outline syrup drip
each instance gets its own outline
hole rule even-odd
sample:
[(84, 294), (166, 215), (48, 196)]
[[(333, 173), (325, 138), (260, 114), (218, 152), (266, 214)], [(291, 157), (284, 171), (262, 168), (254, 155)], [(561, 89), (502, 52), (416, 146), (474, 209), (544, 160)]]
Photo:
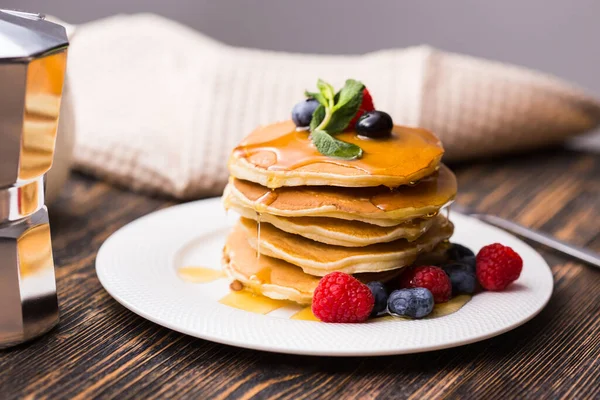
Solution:
[(304, 308), (300, 311), (291, 316), (290, 319), (299, 320), (311, 321), (315, 321), (320, 322), (320, 320), (313, 314), (311, 306), (309, 306)]
[(261, 246), (261, 213), (257, 212), (256, 214), (257, 218), (257, 250), (256, 248), (257, 255), (256, 260), (257, 264), (260, 260), (261, 252), (260, 244)]
[(362, 171), (367, 174), (409, 177), (423, 174), (418, 172), (430, 169), (432, 164), (441, 158), (443, 149), (438, 139), (428, 130), (394, 126), (391, 138), (374, 140), (360, 137), (354, 132), (344, 132), (335, 136), (341, 140), (358, 145), (363, 149), (364, 153), (362, 158), (356, 160), (346, 161), (325, 156), (318, 152), (309, 137), (309, 133), (296, 131), (295, 126), (291, 120), (259, 128), (248, 136), (233, 152), (233, 156), (237, 158), (245, 158), (255, 165), (273, 171), (292, 171), (313, 164), (323, 163), (336, 165)]
[(278, 193), (274, 190), (270, 190), (263, 195), (255, 201), (256, 206), (257, 210), (261, 208), (261, 206), (265, 208), (261, 210), (262, 212), (266, 211), (266, 207), (270, 205), (278, 198)]
[(272, 281), (271, 277), (272, 271), (273, 270), (269, 267), (268, 267), (260, 269), (256, 274), (251, 277), (252, 280), (256, 280), (262, 284), (270, 284)]
[(187, 282), (196, 283), (207, 283), (212, 282), (225, 277), (224, 271), (203, 267), (197, 267), (183, 267), (178, 269), (178, 274), (181, 279)]
[(282, 300), (275, 300), (261, 295), (257, 295), (247, 291), (241, 290), (243, 291), (231, 292), (219, 300), (219, 303), (238, 309), (259, 314), (267, 314), (277, 309), (290, 305), (290, 302)]
[(261, 213), (266, 211), (267, 207), (273, 203), (278, 197), (277, 191), (272, 190), (266, 192), (255, 201), (255, 207), (257, 219), (258, 228), (257, 241), (257, 263), (260, 259), (261, 253), (260, 249), (261, 227)]

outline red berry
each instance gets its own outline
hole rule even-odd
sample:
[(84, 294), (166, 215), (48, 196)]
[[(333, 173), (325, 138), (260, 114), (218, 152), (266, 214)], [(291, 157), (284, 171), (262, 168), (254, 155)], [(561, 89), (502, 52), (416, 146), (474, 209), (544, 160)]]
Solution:
[(418, 267), (410, 268), (401, 275), (401, 288), (426, 288), (433, 294), (435, 303), (441, 303), (446, 302), (450, 299), (452, 292), (451, 282), (448, 276), (441, 268), (434, 266), (420, 266)]
[(350, 122), (347, 129), (349, 131), (354, 130), (357, 122), (360, 117), (366, 112), (370, 111), (374, 111), (375, 109), (372, 98), (367, 88), (363, 88), (363, 96), (361, 104), (354, 118)]
[(483, 247), (476, 256), (476, 273), (478, 281), (485, 289), (493, 291), (499, 291), (503, 290), (512, 282), (519, 278), (523, 265), (522, 257), (511, 248), (497, 243)]
[(374, 306), (374, 298), (371, 291), (368, 286), (362, 283), (350, 275), (340, 272), (334, 272), (327, 275), (321, 279), (313, 295), (312, 310), (315, 316), (324, 322), (343, 323), (355, 323), (367, 320)]

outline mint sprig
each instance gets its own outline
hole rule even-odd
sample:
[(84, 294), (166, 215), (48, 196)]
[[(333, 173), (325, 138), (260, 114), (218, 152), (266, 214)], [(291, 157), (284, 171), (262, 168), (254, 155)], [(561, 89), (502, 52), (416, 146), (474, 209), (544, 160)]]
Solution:
[(363, 152), (361, 148), (357, 145), (339, 140), (335, 138), (326, 132), (321, 130), (315, 130), (311, 135), (313, 142), (317, 148), (322, 154), (338, 158), (349, 160), (360, 158)]
[(347, 80), (344, 87), (336, 94), (331, 85), (319, 79), (317, 85), (319, 93), (304, 92), (308, 96), (314, 98), (321, 104), (314, 110), (310, 126), (311, 137), (318, 151), (327, 156), (350, 160), (362, 157), (362, 149), (358, 146), (336, 139), (331, 135), (344, 131), (356, 114), (362, 102), (364, 85), (360, 82), (352, 79)]

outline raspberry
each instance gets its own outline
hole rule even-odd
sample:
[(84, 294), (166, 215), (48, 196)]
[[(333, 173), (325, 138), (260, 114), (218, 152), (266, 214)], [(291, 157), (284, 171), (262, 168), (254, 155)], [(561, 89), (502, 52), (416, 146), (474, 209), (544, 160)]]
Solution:
[(503, 290), (512, 282), (519, 278), (523, 265), (522, 258), (511, 248), (497, 243), (483, 247), (476, 256), (476, 273), (478, 281), (485, 289), (493, 291), (499, 291)]
[(327, 275), (320, 280), (313, 296), (312, 311), (322, 322), (345, 323), (355, 323), (367, 320), (374, 306), (374, 298), (368, 286), (362, 283), (350, 275), (340, 272), (334, 272)]
[(452, 292), (451, 282), (448, 276), (441, 268), (433, 266), (421, 266), (408, 269), (401, 277), (401, 288), (424, 288), (429, 289), (433, 295), (435, 303), (441, 303), (446, 302), (450, 299)]
[(361, 104), (354, 118), (350, 122), (347, 129), (349, 131), (354, 130), (357, 122), (360, 117), (366, 112), (370, 111), (374, 111), (375, 109), (372, 98), (367, 88), (363, 88), (363, 96)]

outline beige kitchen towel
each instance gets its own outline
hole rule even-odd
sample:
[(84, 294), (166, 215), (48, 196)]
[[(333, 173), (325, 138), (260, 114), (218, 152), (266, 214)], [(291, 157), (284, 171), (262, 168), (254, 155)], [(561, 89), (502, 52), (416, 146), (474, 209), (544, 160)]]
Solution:
[(522, 68), (442, 51), (426, 46), (384, 51), (357, 56), (331, 56), (284, 53), (231, 47), (220, 43), (181, 25), (154, 15), (117, 16), (79, 26), (71, 44), (68, 70), (75, 107), (76, 127), (75, 161), (77, 168), (133, 189), (185, 199), (220, 194), (228, 176), (226, 162), (231, 149), (256, 126), (289, 118), (291, 107), (303, 98), (304, 89), (314, 89), (317, 78), (322, 78), (339, 87), (350, 77), (363, 81), (370, 90), (377, 108), (389, 112), (396, 123), (429, 128), (439, 135), (447, 150), (447, 160), (461, 160), (528, 149), (556, 142), (596, 127), (600, 120), (600, 104), (580, 90), (555, 78)]

